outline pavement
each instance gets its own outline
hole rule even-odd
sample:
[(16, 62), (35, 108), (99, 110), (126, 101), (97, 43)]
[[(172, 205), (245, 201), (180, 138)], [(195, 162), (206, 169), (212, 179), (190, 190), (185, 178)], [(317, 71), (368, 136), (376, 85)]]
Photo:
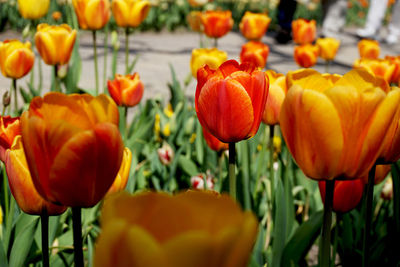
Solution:
[[(167, 85), (171, 80), (170, 64), (175, 70), (179, 81), (183, 82), (190, 74), (190, 61), (192, 49), (199, 47), (199, 34), (184, 30), (172, 31), (135, 33), (130, 35), (130, 59), (134, 59), (135, 55), (140, 55), (134, 71), (139, 73), (145, 88), (144, 99), (157, 96), (165, 100), (170, 96)], [(359, 56), (357, 45), (358, 40), (355, 35), (355, 28), (346, 28), (341, 35), (341, 45), (336, 58), (330, 68), (331, 73), (343, 74), (350, 70), (353, 63)], [(270, 52), (266, 69), (273, 69), (282, 73), (286, 73), (291, 70), (295, 70), (299, 68), (293, 60), (293, 43), (283, 45), (275, 43), (272, 32), (263, 37), (262, 41), (270, 46)], [(78, 87), (91, 89), (95, 88), (93, 50), (91, 32), (80, 32), (80, 53), (82, 60), (82, 72)], [(232, 32), (218, 40), (219, 49), (226, 51), (229, 58), (238, 60), (242, 45), (247, 41), (237, 32)], [(125, 59), (124, 35), (120, 34), (120, 48), (118, 54), (117, 72), (123, 72)], [(388, 55), (400, 55), (400, 44), (389, 46), (381, 43), (381, 57)], [(43, 63), (43, 92), (49, 91), (50, 86), (52, 69)], [(102, 77), (103, 70), (104, 50), (103, 41), (105, 36), (99, 35), (98, 42), (99, 65), (100, 77)], [(0, 74), (0, 95), (10, 88), (11, 81)], [(21, 33), (10, 31), (0, 33), (0, 40), (14, 38), (21, 39)], [(185, 92), (189, 98), (193, 98), (197, 81), (192, 79)], [(324, 73), (325, 67), (323, 59), (319, 59), (314, 69)], [(25, 87), (30, 76), (28, 74), (17, 83)], [(111, 72), (111, 46), (108, 55), (108, 77)], [(35, 60), (36, 66), (39, 60)], [(35, 73), (36, 77), (38, 73), (36, 69)]]

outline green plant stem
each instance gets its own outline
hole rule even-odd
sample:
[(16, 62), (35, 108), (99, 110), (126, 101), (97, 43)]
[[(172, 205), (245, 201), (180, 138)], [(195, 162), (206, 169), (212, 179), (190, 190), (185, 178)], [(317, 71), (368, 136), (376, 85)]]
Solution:
[(217, 48), (218, 48), (218, 38), (214, 38), (214, 47)]
[(130, 74), (128, 73), (129, 71), (129, 27), (126, 27), (125, 34), (125, 74)]
[(17, 79), (12, 79), (13, 86), (14, 96), (14, 111), (17, 116), (18, 113), (18, 102), (17, 85)]
[(249, 183), (250, 179), (249, 177), (250, 173), (250, 166), (249, 157), (250, 159), (249, 152), (249, 144), (246, 140), (245, 142), (242, 142), (242, 150), (241, 148), (242, 157), (241, 166), (243, 171), (242, 174), (243, 197), (244, 203), (243, 208), (244, 206), (244, 210), (251, 210), (251, 204), (250, 187)]
[(332, 215), (333, 197), (335, 180), (327, 180), (326, 185), (324, 207), (323, 221), (323, 225), (321, 237), (321, 241), (320, 264), (319, 266), (324, 267), (330, 267), (330, 251), (331, 231)]
[(11, 235), (13, 221), (14, 217), (16, 202), (13, 196), (11, 194), (10, 199), (10, 205), (7, 219), (6, 223), (5, 246), (5, 250), (8, 251)]
[(103, 69), (103, 83), (102, 87), (103, 89), (103, 93), (107, 92), (106, 91), (107, 75), (108, 51), (108, 47), (109, 29), (109, 25), (107, 24), (105, 28), (105, 32), (104, 47), (104, 52)]
[(128, 138), (128, 127), (129, 129), (128, 124), (128, 107), (126, 106), (124, 107), (124, 111), (125, 127), (125, 132), (124, 134), (125, 138), (125, 142)]
[(61, 92), (61, 89), (58, 77), (58, 66), (57, 64), (53, 66), (54, 82), (54, 90), (57, 92)]
[(341, 220), (341, 214), (336, 213), (336, 225), (334, 233), (333, 248), (333, 254), (332, 252), (333, 258), (331, 262), (331, 267), (335, 267), (335, 262), (336, 254), (337, 250), (338, 240), (339, 224)]
[(274, 160), (273, 156), (274, 152), (274, 147), (273, 143), (274, 131), (275, 128), (274, 125), (269, 125), (269, 148), (270, 152), (269, 165), (269, 173), (271, 185), (271, 204), (273, 204), (274, 200), (275, 184), (275, 180), (274, 169), (273, 164), (274, 166)]
[(5, 164), (3, 163), (2, 163), (3, 181), (3, 187), (4, 193), (3, 191), (4, 196), (5, 214), (5, 218), (8, 218), (9, 212), (9, 201), (8, 186), (8, 182), (6, 172)]
[(236, 201), (236, 179), (235, 168), (235, 164), (236, 158), (235, 160), (236, 154), (235, 147), (235, 143), (233, 142), (234, 143), (229, 143), (229, 171), (228, 169), (229, 177), (229, 192), (231, 197)]
[(84, 265), (83, 253), (82, 244), (82, 234), (81, 213), (81, 208), (79, 207), (72, 207), (73, 230), (73, 234), (74, 254), (74, 259), (75, 267), (83, 267)]
[(42, 253), (43, 263), (43, 267), (49, 267), (49, 250), (48, 233), (48, 229), (49, 217), (46, 209), (43, 209), (41, 216), (40, 214), (41, 220), (41, 231)]
[(374, 184), (376, 165), (374, 165), (369, 172), (368, 177), (368, 183), (366, 186), (366, 191), (365, 204), (364, 204), (366, 208), (365, 217), (365, 224), (363, 240), (363, 251), (362, 266), (367, 267), (365, 266), (369, 266), (369, 262), (370, 236), (372, 217), (373, 195)]
[(43, 78), (42, 63), (41, 59), (39, 57), (38, 62), (39, 78), (38, 88), (39, 92), (39, 94), (40, 94), (42, 90)]
[(329, 73), (330, 69), (330, 65), (331, 61), (327, 60), (325, 62), (325, 72), (328, 73)]
[(95, 80), (96, 87), (95, 88), (95, 92), (96, 96), (98, 95), (99, 91), (99, 86), (98, 69), (98, 64), (97, 51), (96, 34), (96, 30), (92, 31), (93, 43), (94, 52), (94, 56)]

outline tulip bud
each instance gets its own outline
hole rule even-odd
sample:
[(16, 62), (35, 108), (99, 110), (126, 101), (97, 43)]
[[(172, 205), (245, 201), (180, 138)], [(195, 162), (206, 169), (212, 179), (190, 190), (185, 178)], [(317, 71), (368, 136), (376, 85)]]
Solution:
[(190, 118), (189, 118), (185, 124), (185, 134), (189, 134), (193, 132), (194, 125), (195, 119), (196, 118), (192, 117)]
[(59, 65), (57, 71), (57, 76), (61, 79), (65, 78), (68, 72), (68, 64), (64, 64), (66, 65)]
[(214, 184), (210, 175), (199, 174), (199, 175), (191, 177), (190, 181), (191, 183), (192, 188), (199, 190), (201, 190), (205, 189), (204, 186), (204, 178), (206, 181), (207, 185), (207, 189), (209, 190), (214, 188)]
[(27, 24), (24, 28), (22, 32), (22, 36), (24, 40), (25, 39), (29, 38), (30, 32), (30, 24)]
[(120, 46), (120, 44), (117, 31), (112, 31), (111, 36), (111, 43), (114, 49), (115, 50), (119, 50)]
[(382, 199), (390, 201), (393, 197), (393, 182), (391, 177), (390, 177), (386, 180), (381, 192), (381, 197)]
[(164, 143), (162, 147), (158, 149), (157, 150), (157, 154), (158, 152), (159, 159), (163, 165), (169, 165), (173, 160), (174, 156), (174, 152), (170, 145)]

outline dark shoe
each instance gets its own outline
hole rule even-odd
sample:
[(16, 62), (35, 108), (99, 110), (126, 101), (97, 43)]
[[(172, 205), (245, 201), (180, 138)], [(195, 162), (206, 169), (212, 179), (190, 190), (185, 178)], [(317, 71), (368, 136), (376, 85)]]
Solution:
[(275, 37), (276, 42), (280, 44), (286, 44), (292, 40), (291, 33), (291, 32), (285, 29), (280, 29)]

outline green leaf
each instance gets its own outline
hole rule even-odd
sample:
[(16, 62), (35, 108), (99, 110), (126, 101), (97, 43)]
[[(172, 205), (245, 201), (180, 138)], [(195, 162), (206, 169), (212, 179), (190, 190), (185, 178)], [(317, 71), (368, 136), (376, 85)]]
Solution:
[(131, 63), (128, 68), (128, 73), (126, 74), (131, 74), (133, 70), (139, 59), (140, 55), (136, 55), (132, 62)]
[(180, 155), (178, 161), (179, 166), (190, 176), (194, 176), (198, 174), (199, 172), (196, 165), (193, 161), (182, 155)]
[(197, 120), (196, 127), (196, 137), (195, 141), (196, 157), (197, 161), (202, 165), (203, 165), (204, 159), (204, 146), (202, 130), (201, 126), (198, 120), (196, 119)]
[(5, 250), (4, 249), (3, 242), (0, 242), (0, 267), (8, 267), (8, 264)]
[(275, 201), (276, 205), (274, 223), (273, 241), (272, 254), (273, 252), (272, 265), (273, 267), (280, 266), (281, 259), (283, 251), (285, 246), (287, 233), (286, 235), (286, 214), (287, 206), (288, 204), (292, 205), (294, 203), (285, 203), (285, 195), (283, 185), (280, 178), (277, 181), (277, 186), (275, 194)]

